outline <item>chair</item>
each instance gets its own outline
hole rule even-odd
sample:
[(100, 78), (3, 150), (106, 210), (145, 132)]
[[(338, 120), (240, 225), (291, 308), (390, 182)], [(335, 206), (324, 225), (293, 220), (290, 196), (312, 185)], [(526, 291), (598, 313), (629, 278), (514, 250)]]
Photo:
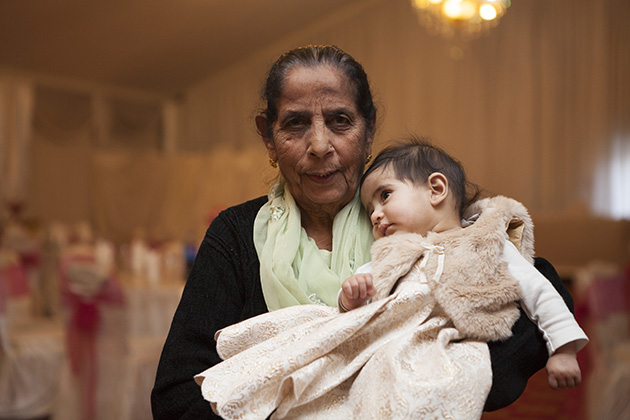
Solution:
[(630, 418), (630, 369), (630, 270), (620, 271), (603, 270), (591, 273), (591, 278), (585, 288), (581, 303), (585, 306), (586, 322), (585, 328), (592, 341), (587, 348), (591, 357), (592, 368), (587, 382), (589, 419), (625, 420)]
[(61, 323), (44, 317), (34, 315), (31, 298), (25, 271), (20, 264), (17, 255), (3, 249), (0, 253), (0, 326), (0, 418), (24, 419), (50, 415), (56, 401), (61, 367), (65, 358), (64, 331)]
[(124, 374), (124, 362), (125, 352), (123, 338), (124, 331), (123, 295), (114, 275), (99, 264), (92, 245), (71, 246), (62, 253), (60, 268), (60, 287), (62, 294), (62, 302), (67, 322), (68, 359), (62, 371), (61, 384), (61, 393), (58, 404), (53, 414), (53, 419), (66, 420), (120, 419), (122, 392), (118, 378)]

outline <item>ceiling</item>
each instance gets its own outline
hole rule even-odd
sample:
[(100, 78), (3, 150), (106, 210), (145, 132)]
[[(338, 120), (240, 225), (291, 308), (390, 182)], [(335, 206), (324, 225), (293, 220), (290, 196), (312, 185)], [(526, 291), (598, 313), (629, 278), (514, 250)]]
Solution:
[(339, 9), (362, 0), (56, 0), (0, 0), (0, 67), (13, 71), (50, 76), (150, 92), (162, 95), (174, 95), (185, 90), (213, 72), (317, 20), (322, 19)]

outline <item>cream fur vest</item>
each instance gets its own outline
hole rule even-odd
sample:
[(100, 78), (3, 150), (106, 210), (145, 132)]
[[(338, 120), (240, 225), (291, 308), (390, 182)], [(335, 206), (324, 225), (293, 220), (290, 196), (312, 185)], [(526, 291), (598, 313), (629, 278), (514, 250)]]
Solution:
[(430, 281), (430, 286), (437, 302), (452, 320), (454, 325), (464, 336), (485, 341), (505, 339), (511, 336), (511, 327), (519, 317), (518, 304), (521, 294), (517, 281), (510, 276), (503, 255), (505, 241), (510, 240), (527, 260), (533, 263), (534, 248), (533, 223), (525, 207), (517, 201), (501, 196), (479, 200), (467, 209), (464, 219), (475, 222), (461, 230), (439, 233), (429, 233), (426, 237), (408, 233), (394, 235), (377, 240), (371, 248), (374, 281), (377, 292), (375, 299), (386, 297), (393, 289), (398, 281), (403, 278), (426, 257), (427, 261), (423, 269), (427, 279), (432, 279), (438, 265), (438, 258), (428, 250), (435, 245), (443, 247), (444, 251), (443, 271), (438, 282)]

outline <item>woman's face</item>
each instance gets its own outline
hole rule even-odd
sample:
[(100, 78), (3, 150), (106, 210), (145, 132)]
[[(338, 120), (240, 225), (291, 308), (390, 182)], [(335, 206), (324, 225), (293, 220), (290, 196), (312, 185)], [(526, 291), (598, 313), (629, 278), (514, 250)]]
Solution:
[[(353, 85), (345, 75), (332, 66), (323, 65), (312, 68), (300, 66), (294, 68), (287, 74), (278, 104), (278, 117), (272, 127), (273, 138), (264, 138), (269, 157), (278, 161), (279, 168), (293, 196), (301, 209), (314, 215), (321, 213), (333, 216), (352, 199), (357, 189), (366, 158), (371, 149), (372, 137), (368, 136), (365, 122), (356, 105)], [(262, 126), (267, 122), (257, 120), (259, 130), (263, 133)]]

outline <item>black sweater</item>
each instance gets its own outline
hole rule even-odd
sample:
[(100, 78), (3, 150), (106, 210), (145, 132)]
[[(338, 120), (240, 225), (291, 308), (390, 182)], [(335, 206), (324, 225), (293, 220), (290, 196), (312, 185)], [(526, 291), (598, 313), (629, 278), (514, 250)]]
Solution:
[[(261, 287), (259, 272), (259, 262), (253, 242), (253, 223), (258, 210), (266, 201), (266, 197), (261, 197), (223, 211), (211, 224), (200, 247), (171, 326), (161, 357), (151, 400), (154, 419), (159, 420), (192, 419), (196, 420), (218, 418), (212, 411), (208, 402), (203, 399), (200, 388), (194, 381), (193, 376), (221, 361), (216, 352), (214, 335), (217, 330), (267, 311)], [(520, 318), (513, 328), (513, 337), (506, 341), (489, 343), (493, 374), (493, 384), (485, 407), (486, 411), (496, 410), (512, 403), (521, 395), (530, 376), (545, 366), (548, 356), (544, 340), (537, 328), (522, 311)], [(552, 266), (544, 259), (536, 258), (536, 266), (553, 284), (559, 290), (568, 306), (572, 309), (572, 299)]]

